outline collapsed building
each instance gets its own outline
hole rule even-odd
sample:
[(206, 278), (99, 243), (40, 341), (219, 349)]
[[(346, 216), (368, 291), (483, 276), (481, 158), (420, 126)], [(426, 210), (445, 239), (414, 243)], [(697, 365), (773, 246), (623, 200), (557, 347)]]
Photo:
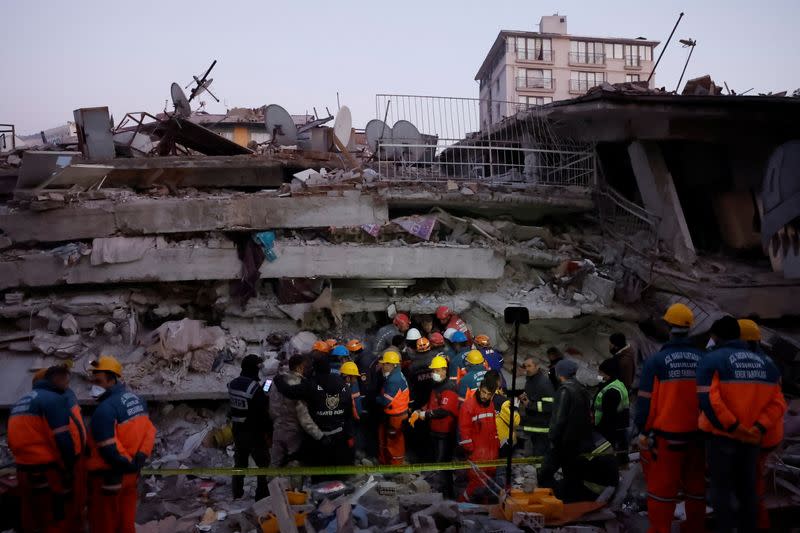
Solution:
[[(532, 321), (520, 329), (521, 353), (539, 355), (556, 344), (583, 362), (582, 379), (592, 386), (612, 332), (623, 331), (644, 357), (655, 350), (665, 333), (656, 320), (667, 304), (682, 300), (699, 318), (694, 334), (702, 334), (721, 313), (758, 319), (788, 369), (795, 368), (800, 336), (793, 321), (799, 313), (797, 167), (774, 160), (773, 153), (793, 154), (800, 100), (790, 98), (669, 95), (632, 86), (603, 86), (578, 99), (522, 110), (482, 132), (478, 125), (478, 100), (378, 95), (377, 118), (362, 132), (312, 116), (292, 117), (292, 126), (269, 127), (269, 107), (239, 113), (231, 120), (186, 113), (130, 114), (116, 127), (110, 127), (107, 108), (76, 110), (77, 141), (7, 153), (2, 158), (5, 201), (0, 212), (0, 358), (4, 370), (0, 406), (7, 408), (29, 389), (32, 370), (67, 361), (73, 369), (73, 386), (81, 402), (88, 402), (87, 364), (101, 354), (112, 353), (125, 365), (125, 382), (155, 406), (162, 430), (155, 456), (164, 463), (225, 465), (226, 454), (190, 456), (223, 425), (227, 383), (238, 374), (240, 359), (251, 352), (266, 357), (270, 373), (293, 352), (307, 350), (316, 338), (365, 339), (390, 320), (387, 309), (427, 315), (443, 304), (460, 313), (476, 333), (487, 333), (502, 352), (510, 349), (512, 330), (502, 319), (508, 304), (527, 306)], [(777, 170), (766, 177), (773, 200), (761, 193), (770, 156)], [(768, 224), (769, 213), (786, 218)]]

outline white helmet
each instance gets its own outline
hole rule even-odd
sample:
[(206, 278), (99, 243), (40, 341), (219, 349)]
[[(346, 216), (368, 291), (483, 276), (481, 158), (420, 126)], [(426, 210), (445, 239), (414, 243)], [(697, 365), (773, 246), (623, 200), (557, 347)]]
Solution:
[(416, 328), (411, 328), (407, 331), (406, 340), (409, 341), (415, 341), (421, 338), (422, 337), (420, 331)]
[(447, 328), (444, 333), (443, 336), (447, 341), (452, 341), (452, 337), (458, 330), (454, 328)]

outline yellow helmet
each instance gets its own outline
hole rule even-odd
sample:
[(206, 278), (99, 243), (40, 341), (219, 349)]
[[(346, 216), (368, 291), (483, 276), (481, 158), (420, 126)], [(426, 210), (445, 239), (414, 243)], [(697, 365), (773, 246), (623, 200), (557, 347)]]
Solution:
[(90, 363), (91, 367), (91, 371), (104, 371), (111, 372), (121, 377), (122, 375), (122, 366), (120, 362), (112, 356), (104, 355), (99, 357), (99, 359)]
[(432, 359), (428, 369), (436, 369), (447, 368), (448, 364), (446, 358), (441, 355), (437, 355)]
[(753, 320), (747, 319), (739, 319), (738, 322), (740, 329), (740, 339), (744, 341), (761, 341), (761, 335), (760, 330), (758, 326)]
[(681, 303), (677, 303), (670, 306), (667, 310), (663, 318), (668, 324), (678, 327), (689, 328), (694, 324), (694, 317), (693, 313), (689, 307)]
[(491, 342), (489, 337), (488, 335), (480, 334), (482, 335), (477, 335), (475, 338), (475, 344), (482, 347), (490, 347)]
[(475, 365), (484, 363), (485, 360), (483, 355), (480, 351), (476, 350), (471, 350), (467, 353), (466, 358), (467, 363)]
[(357, 366), (354, 362), (348, 361), (343, 363), (340, 369), (341, 374), (347, 376), (360, 376), (360, 374)]
[(381, 358), (379, 362), (382, 363), (396, 364), (400, 364), (400, 353), (393, 349), (389, 349), (384, 351)]

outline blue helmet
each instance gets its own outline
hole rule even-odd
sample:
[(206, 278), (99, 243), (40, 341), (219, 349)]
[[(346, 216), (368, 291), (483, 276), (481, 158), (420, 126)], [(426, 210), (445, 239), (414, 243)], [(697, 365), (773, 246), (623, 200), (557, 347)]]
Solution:
[(452, 335), (451, 342), (456, 343), (462, 343), (467, 342), (467, 339), (466, 334), (460, 331), (457, 331)]
[(349, 356), (349, 352), (347, 348), (345, 346), (341, 345), (336, 345), (331, 352), (331, 355), (342, 357)]

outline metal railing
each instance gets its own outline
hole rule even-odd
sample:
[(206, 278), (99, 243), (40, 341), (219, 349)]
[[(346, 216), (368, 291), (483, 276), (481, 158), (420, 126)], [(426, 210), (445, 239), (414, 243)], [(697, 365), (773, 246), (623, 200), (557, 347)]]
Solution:
[(516, 58), (520, 61), (539, 61), (551, 63), (553, 60), (553, 54), (552, 50), (547, 50), (535, 48), (532, 49), (516, 48)]
[(539, 89), (554, 90), (554, 78), (535, 77), (518, 77), (516, 80), (516, 88), (531, 89)]
[(571, 64), (590, 65), (605, 65), (605, 54), (602, 53), (569, 52), (569, 61)]
[(653, 248), (657, 243), (657, 230), (659, 218), (641, 206), (629, 200), (608, 185), (605, 184), (597, 188), (595, 201), (601, 223), (606, 230), (618, 237), (624, 239), (633, 239), (643, 244), (645, 249)]
[(569, 93), (579, 93), (581, 94), (587, 92), (591, 88), (596, 86), (603, 82), (603, 80), (596, 81), (582, 80), (578, 80), (571, 79), (569, 82)]
[(642, 58), (637, 55), (625, 55), (625, 61), (624, 68), (641, 68), (641, 64)]

